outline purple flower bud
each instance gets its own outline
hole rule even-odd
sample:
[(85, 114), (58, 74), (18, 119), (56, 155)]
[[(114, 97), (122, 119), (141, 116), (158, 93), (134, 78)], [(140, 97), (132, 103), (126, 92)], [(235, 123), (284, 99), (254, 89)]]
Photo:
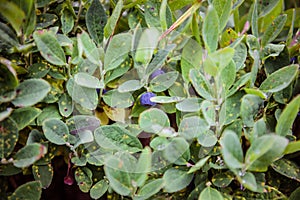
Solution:
[(151, 92), (145, 92), (147, 93), (142, 94), (140, 98), (140, 104), (144, 106), (152, 106), (156, 105), (156, 103), (151, 101), (150, 102), (150, 98), (155, 96), (157, 95)]
[(64, 179), (64, 184), (69, 185), (73, 185), (74, 181), (73, 177), (69, 176), (65, 176)]
[(163, 71), (165, 70), (159, 69), (157, 69), (157, 70), (153, 72), (150, 76), (150, 79), (152, 79), (159, 75), (166, 73)]

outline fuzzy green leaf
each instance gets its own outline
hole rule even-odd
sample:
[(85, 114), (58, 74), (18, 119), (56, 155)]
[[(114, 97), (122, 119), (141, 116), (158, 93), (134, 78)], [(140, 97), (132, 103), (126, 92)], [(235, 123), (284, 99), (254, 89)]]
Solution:
[(94, 41), (98, 44), (100, 44), (103, 40), (104, 32), (104, 28), (107, 22), (107, 17), (104, 9), (102, 5), (99, 0), (93, 0), (91, 4), (86, 13), (86, 25), (91, 36)]
[(209, 6), (207, 12), (206, 16), (203, 23), (202, 34), (205, 46), (209, 53), (214, 52), (217, 48), (218, 44), (219, 28), (219, 19), (217, 11), (211, 6)]
[(108, 18), (107, 23), (104, 28), (104, 35), (107, 39), (114, 31), (116, 26), (122, 12), (121, 13), (123, 6), (123, 0), (119, 0), (116, 5), (111, 16)]
[(189, 185), (193, 178), (193, 174), (188, 174), (187, 171), (186, 171), (179, 169), (173, 168), (171, 168), (164, 172), (163, 179), (165, 183), (165, 184), (164, 188), (166, 192), (171, 193), (179, 191)]
[(49, 187), (52, 181), (54, 171), (53, 170), (53, 166), (52, 168), (51, 164), (47, 164), (49, 165), (33, 165), (32, 168), (32, 172), (34, 177), (36, 181), (40, 181), (41, 184), (44, 189)]
[(228, 167), (233, 169), (242, 168), (243, 164), (243, 151), (238, 137), (237, 134), (232, 131), (228, 131), (230, 130), (224, 132), (220, 141), (221, 147), (221, 151), (225, 162)]
[(0, 134), (0, 158), (5, 158), (10, 155), (10, 154), (13, 150), (17, 142), (18, 138), (19, 137), (17, 124), (10, 118), (6, 118), (5, 120), (1, 121), (0, 122), (0, 128), (1, 126)]
[(116, 125), (106, 125), (98, 128), (94, 131), (94, 133), (95, 141), (102, 147), (108, 149), (116, 150), (120, 150), (132, 152), (137, 152), (141, 150), (142, 149), (142, 145), (138, 139), (138, 138), (130, 134), (130, 132), (124, 128)]
[(68, 143), (69, 134), (69, 130), (66, 124), (60, 120), (55, 118), (52, 118), (45, 120), (42, 127), (44, 132), (45, 137), (51, 142), (58, 145), (62, 145), (66, 144), (67, 141)]
[(23, 108), (19, 108), (15, 110), (14, 111), (11, 116), (11, 117), (16, 123), (19, 130), (21, 130), (31, 123), (31, 122), (37, 118), (42, 111), (40, 109), (32, 107), (25, 107)]
[(137, 193), (136, 196), (133, 197), (133, 200), (144, 200), (148, 199), (152, 196), (160, 191), (164, 185), (164, 180), (160, 178), (159, 179), (155, 179), (151, 181), (150, 181), (140, 188)]
[(220, 192), (219, 191), (215, 189), (210, 187), (206, 187), (201, 193), (198, 199), (199, 200), (222, 200), (224, 199)]
[(291, 129), (298, 112), (300, 108), (300, 95), (296, 97), (288, 104), (287, 104), (285, 108), (281, 114), (278, 121), (276, 126), (275, 131), (278, 135), (285, 136), (287, 135), (290, 129)]
[(90, 194), (91, 198), (96, 199), (98, 199), (103, 196), (108, 189), (109, 188), (109, 184), (108, 184), (107, 180), (103, 180), (105, 179), (99, 181), (94, 185), (93, 185), (90, 191)]
[(287, 19), (287, 15), (285, 14), (281, 15), (280, 15), (274, 19), (272, 23), (268, 26), (263, 36), (261, 41), (261, 45), (264, 47), (265, 46), (269, 43), (271, 42), (279, 35), (283, 28)]
[(47, 153), (47, 149), (44, 145), (36, 143), (31, 143), (33, 144), (29, 144), (20, 149), (14, 156), (14, 158), (13, 162), (14, 166), (21, 168), (27, 167), (31, 165), (38, 160)]
[(90, 189), (92, 186), (93, 181), (92, 180), (92, 172), (89, 168), (85, 167), (78, 167), (75, 171), (75, 179), (79, 187), (82, 192), (87, 193)]
[(155, 108), (151, 108), (141, 113), (139, 119), (139, 126), (145, 131), (151, 133), (158, 133), (160, 132), (165, 128), (170, 126), (170, 122), (168, 117), (166, 114), (166, 113), (159, 109)]
[(128, 56), (128, 52), (129, 53), (131, 49), (132, 35), (128, 33), (123, 33), (113, 36), (107, 48), (104, 59), (104, 69), (107, 71), (112, 70), (118, 67), (119, 67), (119, 65), (125, 61)]
[(66, 59), (65, 54), (63, 50), (55, 36), (51, 33), (47, 31), (43, 30), (42, 31), (38, 31), (34, 32), (33, 37), (40, 52), (43, 57), (49, 62), (55, 65), (66, 65)]
[(285, 88), (293, 81), (297, 74), (299, 66), (295, 64), (294, 64), (287, 66), (280, 69), (269, 75), (261, 84), (259, 89), (266, 92), (276, 92), (280, 91)]
[(42, 192), (42, 190), (41, 185), (39, 181), (30, 181), (32, 182), (28, 182), (18, 187), (10, 197), (11, 200), (25, 199), (36, 200), (40, 200)]
[(50, 90), (50, 85), (47, 81), (40, 79), (28, 79), (24, 81), (17, 87), (17, 96), (12, 102), (15, 106), (22, 107), (30, 106), (34, 105), (42, 100), (47, 95)]
[(275, 160), (279, 158), (283, 155), (285, 149), (289, 141), (285, 138), (277, 135), (272, 134), (268, 134), (257, 138), (253, 141), (245, 156), (245, 162), (247, 170), (262, 172), (267, 170), (269, 165)]

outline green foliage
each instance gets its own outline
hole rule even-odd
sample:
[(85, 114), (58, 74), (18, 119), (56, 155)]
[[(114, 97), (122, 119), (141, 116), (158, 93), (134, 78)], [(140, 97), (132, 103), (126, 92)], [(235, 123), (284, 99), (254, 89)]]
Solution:
[[(299, 61), (300, 57), (299, 32), (299, 3), (295, 1), (273, 0), (209, 0), (205, 1), (183, 0), (121, 0), (101, 1), (97, 0), (83, 1), (71, 0), (65, 1), (43, 0), (0, 0), (0, 194), (2, 199), (41, 199), (44, 191), (55, 181), (64, 179), (57, 178), (57, 165), (67, 165), (65, 184), (77, 184), (79, 190), (94, 199), (132, 199), (136, 200), (157, 199), (288, 199), (295, 199), (299, 196), (300, 174), (298, 165), (300, 148), (299, 137)], [(23, 185), (14, 179), (23, 180), (24, 175), (28, 176)], [(151, 98), (144, 100), (144, 94), (152, 94)]]

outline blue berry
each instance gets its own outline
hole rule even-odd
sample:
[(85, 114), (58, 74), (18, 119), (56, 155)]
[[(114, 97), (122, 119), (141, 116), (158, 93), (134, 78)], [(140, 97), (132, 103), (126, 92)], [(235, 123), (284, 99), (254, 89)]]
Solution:
[(153, 72), (150, 76), (150, 79), (152, 79), (159, 75), (166, 73), (163, 71), (165, 70), (159, 69), (157, 69), (157, 70)]
[(144, 106), (152, 106), (156, 105), (156, 103), (151, 101), (150, 102), (150, 98), (155, 96), (157, 95), (151, 92), (145, 92), (147, 93), (142, 94), (140, 98), (140, 104)]

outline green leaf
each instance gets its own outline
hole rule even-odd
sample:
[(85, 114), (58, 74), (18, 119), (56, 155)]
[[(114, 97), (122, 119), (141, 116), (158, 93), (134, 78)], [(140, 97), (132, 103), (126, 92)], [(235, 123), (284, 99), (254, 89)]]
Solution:
[(218, 1), (213, 1), (213, 6), (217, 12), (219, 19), (219, 30), (222, 31), (225, 27), (227, 23), (231, 13), (231, 0), (216, 0)]
[(66, 93), (65, 93), (63, 94), (62, 94), (58, 102), (59, 111), (61, 115), (65, 117), (69, 117), (72, 114), (74, 106), (73, 108), (73, 102), (70, 96)]
[(104, 102), (109, 106), (115, 108), (127, 108), (133, 105), (134, 100), (132, 94), (129, 92), (119, 92), (116, 88), (115, 90), (111, 90), (105, 93), (103, 97)]
[(233, 57), (233, 61), (235, 62), (236, 67), (236, 71), (240, 70), (240, 69), (244, 68), (245, 64), (244, 64), (246, 60), (247, 56), (247, 48), (245, 44), (243, 43), (241, 43), (234, 48), (235, 52)]
[(11, 116), (11, 117), (16, 123), (19, 130), (21, 130), (25, 128), (27, 126), (34, 120), (35, 120), (42, 111), (40, 109), (31, 107), (25, 107), (23, 108), (19, 108), (15, 110), (14, 111)]
[(211, 6), (209, 6), (207, 10), (207, 13), (203, 23), (202, 34), (205, 46), (209, 53), (214, 52), (217, 48), (218, 44), (219, 28), (219, 19), (217, 11)]
[(11, 200), (25, 199), (36, 200), (40, 200), (42, 192), (42, 190), (41, 185), (39, 181), (30, 181), (18, 187), (10, 197)]
[(189, 5), (187, 4), (191, 4), (195, 1), (193, 0), (168, 0), (168, 2), (172, 11), (173, 11), (183, 8), (183, 7)]
[(70, 118), (66, 120), (66, 124), (68, 127), (71, 134), (75, 135), (80, 134), (80, 132), (88, 130), (93, 132), (94, 130), (100, 126), (100, 121), (97, 117), (93, 116), (85, 115), (75, 115)]
[(190, 158), (189, 145), (187, 141), (184, 138), (180, 137), (175, 137), (177, 138), (172, 138), (171, 141), (167, 144), (163, 150), (163, 155), (165, 159), (171, 163), (175, 163), (178, 165), (186, 165)]
[(242, 174), (242, 176), (238, 176), (238, 179), (240, 183), (248, 189), (253, 191), (256, 192), (258, 188), (256, 181), (256, 179), (253, 173), (249, 172), (244, 173), (246, 174)]
[(261, 105), (263, 104), (263, 100), (259, 97), (255, 95), (249, 94), (247, 94), (243, 96), (241, 102), (240, 114), (243, 121), (244, 125), (248, 127), (252, 127), (254, 123), (254, 119), (259, 110)]
[(121, 151), (120, 150), (132, 152), (137, 152), (141, 150), (142, 149), (142, 145), (140, 142), (136, 137), (131, 135), (129, 131), (122, 127), (115, 125), (105, 125), (96, 129), (94, 132), (95, 141), (102, 147), (106, 149), (117, 150)]
[(164, 172), (163, 179), (165, 183), (165, 184), (164, 188), (165, 192), (171, 193), (179, 191), (189, 185), (193, 178), (193, 174), (188, 174), (187, 171), (186, 171), (179, 169), (173, 168), (171, 168)]
[(281, 15), (280, 15), (273, 20), (273, 22), (269, 25), (264, 33), (263, 38), (262, 36), (261, 43), (262, 47), (266, 46), (267, 44), (271, 42), (279, 35), (283, 28), (287, 19), (287, 15), (285, 14)]
[(15, 30), (18, 36), (21, 36), (22, 33), (21, 28), (26, 18), (24, 11), (17, 5), (13, 2), (6, 0), (1, 0), (0, 3), (1, 4), (0, 11), (1, 15), (7, 19), (7, 20)]
[(128, 56), (129, 51), (130, 53), (132, 40), (132, 35), (128, 33), (122, 33), (114, 36), (112, 38), (107, 48), (104, 59), (104, 69), (107, 71), (112, 70), (118, 67), (125, 61)]
[(204, 133), (209, 130), (209, 126), (205, 120), (197, 116), (193, 116), (191, 117), (187, 117), (182, 120), (179, 127), (178, 131), (180, 136), (181, 136), (188, 140), (199, 137), (199, 135)]
[(258, 4), (257, 2), (259, 1), (255, 0), (253, 5), (253, 7), (251, 19), (251, 27), (252, 33), (257, 39), (259, 35), (258, 34)]
[(276, 5), (280, 2), (282, 1), (278, 0), (260, 0), (262, 1), (258, 1), (258, 6), (257, 10), (258, 8), (259, 17), (262, 17), (266, 15), (271, 12)]
[(104, 167), (105, 174), (108, 180), (109, 180), (109, 184), (112, 189), (119, 194), (124, 196), (128, 196), (131, 192), (132, 188), (129, 170), (127, 164), (126, 166), (124, 162), (122, 159), (123, 157), (110, 156), (106, 161), (106, 165)]
[(146, 69), (146, 73), (145, 74), (149, 76), (150, 75), (156, 70), (160, 68), (163, 65), (167, 58), (169, 53), (177, 46), (173, 44), (169, 44), (165, 49), (159, 49), (155, 55), (154, 53), (154, 56), (150, 63), (149, 64)]
[(145, 147), (142, 151), (136, 164), (134, 172), (131, 176), (133, 180), (135, 183), (135, 185), (140, 187), (144, 185), (148, 177), (148, 174), (151, 170), (151, 150), (149, 147)]
[(144, 14), (145, 20), (149, 28), (150, 27), (160, 27), (161, 23), (160, 22), (160, 17), (159, 15), (161, 3), (157, 1), (146, 1), (144, 10)]
[(48, 119), (43, 122), (43, 126), (42, 126), (45, 137), (51, 142), (58, 145), (62, 145), (66, 144), (67, 141), (68, 143), (69, 135), (69, 130), (66, 124), (60, 120), (55, 118), (51, 118), (49, 119)]
[(20, 84), (17, 88), (17, 96), (12, 102), (15, 106), (22, 107), (30, 106), (34, 105), (42, 100), (47, 95), (50, 90), (50, 84), (46, 81), (42, 79), (28, 79), (20, 83)]
[(208, 100), (214, 100), (214, 99), (211, 93), (212, 87), (208, 81), (206, 79), (201, 73), (199, 70), (191, 69), (189, 74), (191, 82), (195, 89), (198, 94), (204, 98)]
[(34, 177), (36, 181), (40, 181), (42, 188), (44, 188), (44, 189), (49, 187), (52, 181), (54, 171), (53, 170), (53, 166), (52, 168), (51, 164), (47, 164), (49, 165), (33, 165), (32, 168), (32, 172)]
[(224, 199), (220, 192), (219, 191), (215, 189), (210, 187), (206, 187), (200, 194), (199, 198), (197, 199), (200, 200), (222, 200)]
[(213, 131), (209, 130), (205, 131), (207, 132), (203, 132), (200, 134), (199, 135), (197, 139), (198, 143), (204, 147), (209, 147), (213, 146), (217, 143), (218, 139)]
[(13, 163), (15, 167), (22, 168), (27, 167), (31, 165), (42, 157), (47, 153), (47, 149), (44, 145), (37, 143), (31, 143), (33, 144), (29, 144), (20, 149), (14, 156), (14, 158)]
[(209, 55), (209, 56), (215, 64), (219, 69), (220, 71), (231, 63), (235, 52), (234, 48), (228, 47), (224, 47), (226, 48), (220, 49), (210, 54)]
[(113, 11), (112, 15), (108, 18), (107, 23), (104, 28), (104, 35), (107, 39), (110, 35), (112, 35), (116, 27), (118, 21), (122, 12), (121, 13), (123, 6), (123, 0), (119, 0), (121, 1), (118, 1)]
[(42, 30), (34, 32), (33, 37), (38, 48), (38, 49), (43, 57), (49, 62), (52, 64), (57, 65), (66, 65), (66, 59), (65, 54), (63, 50), (58, 41), (54, 35), (48, 31)]
[(232, 169), (242, 168), (243, 166), (243, 151), (241, 146), (240, 141), (236, 133), (230, 130), (226, 130), (223, 134), (221, 139), (220, 140), (221, 148), (222, 146), (221, 150), (224, 160), (227, 166)]
[(233, 60), (231, 60), (231, 62), (221, 70), (220, 75), (222, 87), (225, 92), (227, 92), (232, 85), (235, 81), (236, 77), (236, 68), (235, 64)]
[(13, 109), (9, 107), (10, 108), (6, 108), (6, 110), (0, 112), (0, 121), (2, 121), (8, 117), (10, 116), (13, 111)]
[(139, 81), (141, 80), (129, 80), (127, 81), (126, 81), (123, 83), (118, 87), (118, 91), (121, 93), (125, 92), (129, 92), (138, 90), (143, 87), (143, 84)]
[(83, 108), (90, 110), (94, 110), (97, 106), (98, 102), (98, 97), (97, 92), (94, 88), (90, 88), (82, 87), (75, 83), (74, 79), (72, 78), (71, 77), (68, 81), (66, 86), (68, 93), (76, 103), (80, 104)]
[(167, 96), (153, 96), (155, 97), (151, 97), (150, 99), (152, 102), (159, 103), (174, 103), (179, 102), (183, 100), (184, 100), (184, 98), (176, 96), (171, 96), (173, 97)]
[(80, 86), (88, 88), (101, 88), (101, 85), (99, 79), (94, 76), (92, 76), (86, 73), (82, 73), (80, 72), (74, 75), (74, 79), (75, 83), (79, 85)]
[(189, 79), (190, 69), (198, 69), (200, 68), (200, 64), (202, 60), (202, 48), (199, 44), (198, 42), (193, 39), (189, 39), (189, 40), (182, 50), (181, 59), (181, 70), (183, 78), (185, 82), (189, 82)]
[(17, 76), (17, 72), (15, 71), (13, 63), (9, 60), (2, 57), (0, 57), (0, 78), (0, 94), (4, 94), (3, 93), (16, 88), (18, 86), (19, 82)]
[(212, 177), (212, 182), (215, 186), (225, 188), (223, 187), (227, 187), (234, 179), (235, 178), (232, 172), (230, 171), (225, 171), (227, 172), (219, 173), (217, 174)]
[(0, 158), (5, 158), (10, 155), (10, 154), (13, 150), (18, 140), (18, 136), (19, 137), (17, 124), (10, 118), (6, 118), (5, 120), (1, 121), (0, 122), (1, 131), (0, 138)]
[(210, 126), (211, 126), (215, 125), (216, 119), (216, 107), (213, 102), (205, 100), (204, 100), (201, 105), (201, 110), (205, 119)]
[(55, 118), (60, 119), (62, 118), (61, 115), (60, 115), (56, 105), (51, 105), (47, 106), (43, 109), (41, 114), (37, 117), (37, 124), (38, 126), (42, 126), (42, 125), (44, 121), (45, 120), (49, 118)]
[(277, 135), (272, 134), (268, 134), (257, 138), (253, 141), (250, 147), (247, 151), (245, 158), (245, 162), (246, 168), (247, 169), (251, 171), (255, 171), (262, 172), (267, 170), (269, 165), (275, 160), (279, 158), (283, 155), (285, 149), (289, 141), (285, 138)]
[(145, 131), (151, 133), (158, 133), (160, 132), (165, 128), (170, 126), (170, 122), (168, 117), (166, 113), (159, 109), (155, 108), (151, 108), (141, 113), (138, 122), (140, 127)]
[(202, 99), (195, 97), (190, 97), (192, 98), (187, 98), (180, 102), (176, 104), (176, 108), (180, 111), (185, 112), (197, 112), (201, 109), (201, 105)]
[(90, 189), (92, 186), (93, 181), (92, 180), (92, 172), (89, 168), (85, 167), (78, 167), (75, 171), (75, 179), (79, 187), (82, 192), (87, 193)]
[(247, 83), (250, 79), (251, 75), (250, 73), (247, 73), (245, 74), (239, 78), (239, 81), (238, 79), (227, 93), (226, 98), (227, 98), (233, 95), (234, 94)]
[(192, 166), (188, 172), (188, 173), (192, 173), (199, 170), (200, 169), (205, 165), (208, 160), (209, 160), (210, 156), (207, 156), (201, 159), (193, 166)]
[(298, 151), (300, 151), (300, 142), (299, 140), (297, 141), (293, 141), (288, 144), (284, 152), (284, 154), (289, 154), (294, 153)]
[(46, 65), (48, 64), (42, 63), (34, 63), (33, 65), (29, 66), (28, 70), (29, 76), (29, 77), (34, 78), (42, 78), (47, 75), (47, 74), (50, 70), (49, 66)]
[(289, 200), (298, 200), (300, 197), (300, 187), (298, 187), (298, 188), (294, 190), (291, 194), (289, 198)]
[(163, 188), (164, 184), (164, 180), (162, 178), (158, 178), (150, 181), (140, 188), (137, 193), (133, 198), (133, 200), (144, 200), (148, 199), (152, 196), (157, 193)]
[(0, 23), (0, 45), (1, 49), (0, 52), (6, 51), (11, 48), (15, 46), (18, 46), (18, 42), (17, 37), (13, 31), (14, 30), (11, 30), (9, 26), (1, 22)]
[(99, 199), (101, 197), (105, 194), (109, 187), (108, 181), (103, 179), (103, 180), (98, 181), (95, 185), (93, 185), (90, 191), (90, 194), (91, 198), (95, 199)]
[(64, 10), (63, 8), (62, 14), (60, 19), (62, 26), (61, 28), (63, 33), (66, 34), (67, 34), (72, 31), (72, 30), (74, 26), (74, 21), (75, 23), (74, 17), (72, 13), (69, 9), (65, 8)]
[(86, 21), (86, 25), (91, 36), (94, 41), (98, 44), (100, 44), (103, 40), (104, 32), (104, 28), (107, 22), (107, 17), (104, 9), (102, 5), (99, 0), (93, 0), (91, 4), (86, 13), (86, 18), (85, 16)]
[(287, 66), (280, 69), (269, 75), (261, 84), (259, 89), (266, 92), (276, 92), (280, 91), (288, 86), (295, 78), (297, 74), (299, 65), (293, 64), (288, 66)]
[(299, 182), (300, 182), (300, 172), (299, 168), (296, 163), (293, 162), (287, 159), (286, 159), (283, 158), (276, 161), (271, 164), (272, 168), (277, 172), (291, 179), (296, 180)]
[(90, 61), (94, 64), (98, 66), (101, 65), (101, 61), (99, 49), (97, 48), (95, 44), (91, 39), (89, 35), (84, 30), (80, 35), (79, 33), (77, 37), (78, 43), (78, 48), (80, 57), (83, 52), (84, 52), (89, 61)]
[(173, 72), (168, 72), (157, 76), (150, 81), (150, 89), (155, 92), (161, 92), (166, 90), (172, 86), (175, 82), (177, 78), (179, 73), (176, 71), (171, 71)]
[(155, 28), (148, 28), (150, 29), (145, 29), (142, 33), (140, 38), (138, 42), (138, 45), (136, 49), (133, 50), (137, 51), (135, 53), (135, 61), (140, 63), (144, 64), (144, 65), (149, 63), (153, 55), (153, 53), (157, 45), (160, 34), (160, 32)]
[(38, 16), (36, 26), (37, 31), (38, 30), (43, 29), (48, 27), (51, 28), (50, 26), (55, 24), (55, 23), (58, 19), (57, 15), (56, 14), (48, 13), (42, 13)]
[(276, 134), (283, 136), (286, 136), (291, 128), (295, 119), (300, 108), (300, 95), (299, 95), (296, 97), (288, 104), (286, 106), (282, 113), (281, 113), (275, 129)]

